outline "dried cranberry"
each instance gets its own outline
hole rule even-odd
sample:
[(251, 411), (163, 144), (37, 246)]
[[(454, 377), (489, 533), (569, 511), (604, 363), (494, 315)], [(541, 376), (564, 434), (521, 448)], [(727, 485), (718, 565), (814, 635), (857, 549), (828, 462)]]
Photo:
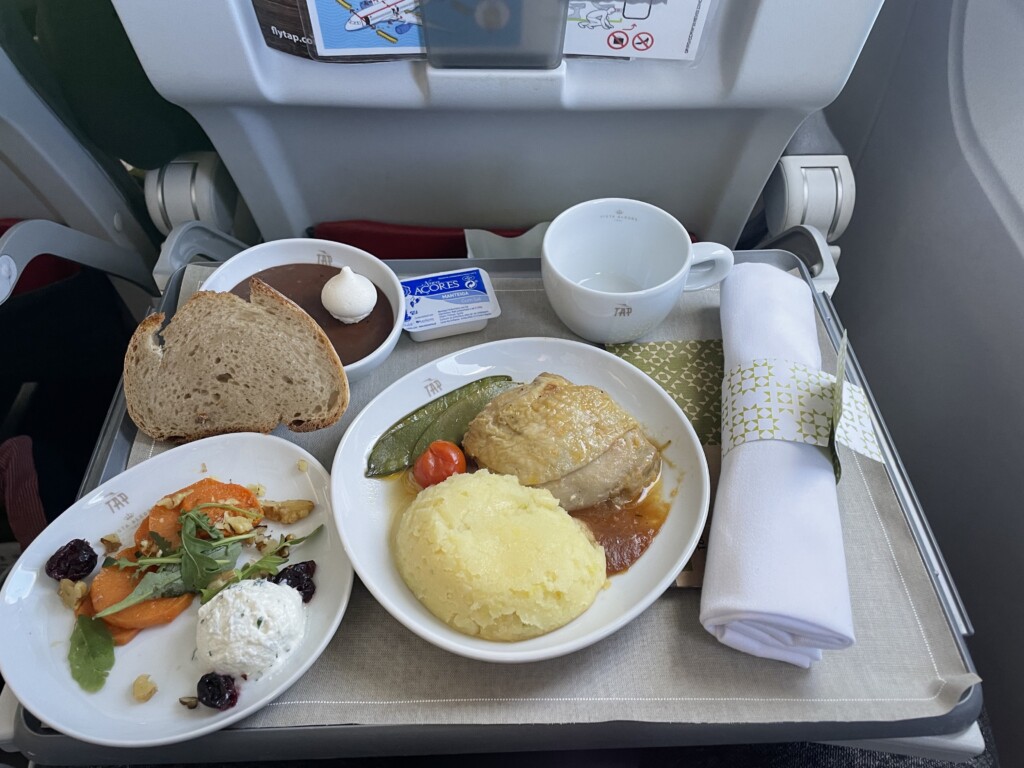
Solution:
[(78, 581), (83, 579), (90, 574), (97, 564), (98, 558), (97, 554), (84, 539), (74, 539), (61, 547), (50, 557), (46, 564), (45, 569), (46, 574), (56, 580), (67, 579)]
[(316, 565), (315, 561), (310, 560), (288, 566), (275, 575), (270, 577), (270, 581), (292, 587), (300, 592), (304, 603), (308, 603), (314, 595), (316, 588), (313, 578), (316, 570)]
[(233, 677), (210, 672), (202, 676), (197, 685), (197, 698), (203, 705), (223, 711), (235, 706), (238, 700), (238, 691)]

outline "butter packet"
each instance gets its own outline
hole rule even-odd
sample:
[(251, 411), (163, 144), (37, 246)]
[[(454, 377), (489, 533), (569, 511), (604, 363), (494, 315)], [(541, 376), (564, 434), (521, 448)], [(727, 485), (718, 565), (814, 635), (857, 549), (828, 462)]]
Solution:
[(477, 267), (407, 278), (401, 281), (405, 297), (405, 314), (403, 327), (414, 341), (425, 341), (463, 333), (478, 331), (486, 327), (488, 320), (500, 315), (500, 308), (487, 272)]

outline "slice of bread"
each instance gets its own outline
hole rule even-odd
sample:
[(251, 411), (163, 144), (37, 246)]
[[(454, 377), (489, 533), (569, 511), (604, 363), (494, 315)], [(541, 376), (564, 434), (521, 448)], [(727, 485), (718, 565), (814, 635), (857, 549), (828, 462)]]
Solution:
[(140, 430), (155, 439), (184, 442), (223, 433), (248, 431), (269, 433), (281, 422), (296, 432), (317, 430), (338, 422), (349, 403), (349, 384), (337, 354), (323, 330), (297, 305), (257, 278), (250, 278), (250, 302), (230, 293), (200, 291), (183, 305), (160, 334), (164, 314), (149, 315), (134, 332), (125, 357), (123, 382), (128, 413)]

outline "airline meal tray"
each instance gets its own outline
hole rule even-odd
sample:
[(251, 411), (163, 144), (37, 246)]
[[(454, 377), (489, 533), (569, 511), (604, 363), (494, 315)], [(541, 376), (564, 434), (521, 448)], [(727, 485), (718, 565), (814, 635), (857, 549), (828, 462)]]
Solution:
[[(41, 764), (251, 761), (384, 755), (532, 751), (794, 741), (852, 741), (953, 734), (972, 726), (981, 708), (981, 688), (964, 641), (972, 631), (937, 546), (853, 352), (854, 338), (846, 358), (846, 379), (865, 388), (884, 459), (881, 463), (840, 449), (844, 471), (838, 489), (856, 637), (853, 647), (829, 653), (809, 670), (750, 656), (720, 645), (698, 622), (700, 588), (673, 586), (624, 627), (595, 644), (554, 660), (500, 665), (459, 656), (427, 643), (390, 616), (357, 579), (338, 631), (314, 665), (279, 698), (247, 718), (224, 729), (175, 744), (127, 748), (84, 743), (59, 733), (19, 706), (15, 724), (15, 746)], [(352, 385), (350, 407), (340, 423), (313, 433), (274, 432), (304, 447), (330, 471), (339, 442), (355, 415), (387, 385), (419, 367), (465, 347), (519, 337), (578, 339), (560, 323), (545, 299), (537, 259), (473, 260), (488, 271), (502, 312), (481, 331), (424, 342), (413, 342), (406, 333), (381, 367)], [(114, 399), (82, 489), (82, 494), (165, 448), (136, 432), (119, 391)], [(721, 337), (718, 287), (687, 294), (672, 316), (642, 341), (695, 341), (697, 350)], [(834, 372), (843, 328), (826, 293), (814, 291), (824, 370)], [(168, 315), (212, 272), (210, 264), (191, 264), (176, 271), (161, 302)], [(814, 264), (788, 250), (737, 251), (737, 262), (757, 261), (791, 271), (812, 285)], [(401, 278), (468, 266), (466, 260), (405, 260), (388, 262)], [(125, 729), (135, 717), (149, 717), (156, 700), (137, 705), (125, 694)], [(717, 439), (707, 438), (703, 447), (714, 478), (721, 458)], [(721, 385), (710, 361), (710, 389)]]

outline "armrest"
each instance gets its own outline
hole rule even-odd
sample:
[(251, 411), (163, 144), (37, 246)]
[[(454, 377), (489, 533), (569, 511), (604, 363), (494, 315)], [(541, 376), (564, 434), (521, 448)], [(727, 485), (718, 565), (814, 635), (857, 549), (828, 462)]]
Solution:
[(126, 248), (54, 222), (43, 220), (27, 220), (14, 225), (0, 238), (0, 305), (8, 298), (25, 266), (40, 254), (49, 253), (130, 281), (154, 296), (159, 294), (156, 285), (142, 256)]

